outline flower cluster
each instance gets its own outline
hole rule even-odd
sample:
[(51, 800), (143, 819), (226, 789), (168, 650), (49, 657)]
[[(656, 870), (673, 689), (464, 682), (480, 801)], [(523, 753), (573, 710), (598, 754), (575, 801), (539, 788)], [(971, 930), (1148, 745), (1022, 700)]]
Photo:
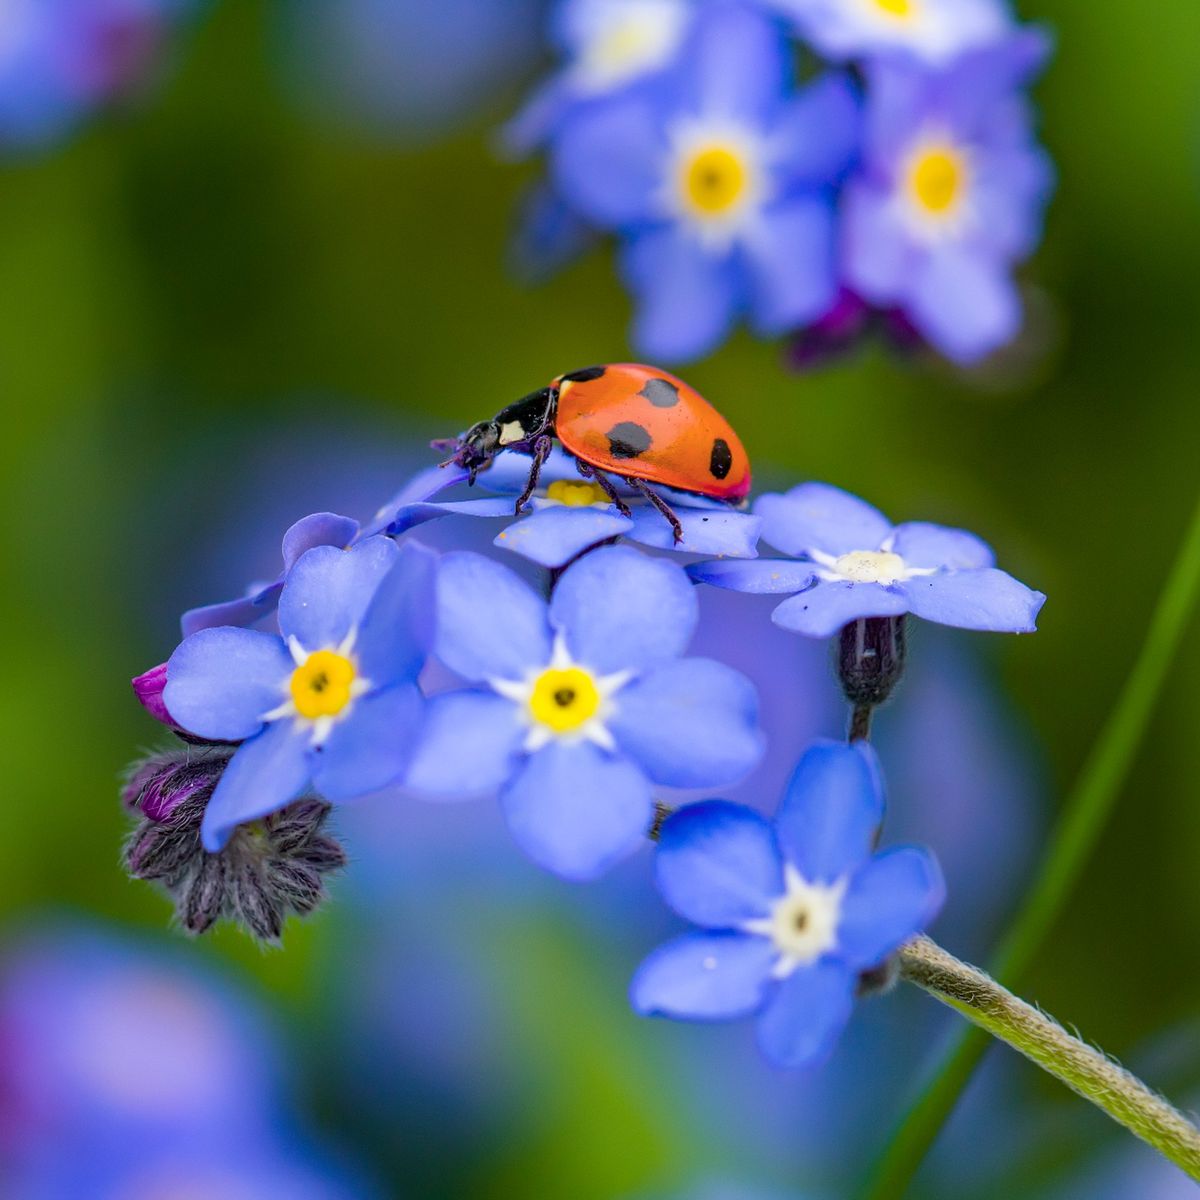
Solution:
[[(725, 663), (686, 655), (698, 622), (698, 583), (785, 596), (773, 617), (781, 627), (816, 639), (842, 633), (842, 684), (857, 708), (880, 703), (900, 675), (905, 614), (971, 629), (1028, 632), (1044, 598), (995, 568), (990, 550), (972, 534), (920, 522), (893, 527), (875, 508), (828, 485), (807, 483), (739, 512), (695, 497), (673, 496), (686, 536), (678, 544), (661, 512), (631, 504), (629, 514), (570, 475), (570, 456), (552, 457), (527, 509), (513, 513), (513, 498), (528, 474), (529, 456), (506, 450), (483, 476), (497, 496), (461, 502), (439, 494), (464, 482), (464, 471), (422, 472), (366, 524), (333, 514), (313, 514), (287, 530), (279, 578), (236, 599), (185, 613), (183, 639), (166, 662), (133, 680), (139, 702), (183, 744), (133, 768), (123, 798), (140, 822), (125, 847), (128, 872), (166, 888), (187, 931), (200, 933), (224, 916), (266, 941), (278, 941), (286, 916), (311, 912), (324, 897), (324, 876), (346, 860), (325, 826), (332, 806), (396, 787), (428, 801), (496, 795), (514, 840), (531, 860), (567, 880), (592, 880), (655, 839), (658, 886), (671, 909), (704, 928), (652, 954), (633, 982), (633, 1004), (639, 1012), (702, 1020), (761, 1012), (761, 1043), (771, 1060), (799, 1066), (824, 1057), (848, 1017), (853, 997), (887, 980), (890, 957), (936, 915), (944, 891), (937, 863), (920, 849), (874, 852), (883, 816), (882, 772), (860, 729), (848, 744), (818, 742), (803, 756), (774, 822), (738, 804), (701, 798), (747, 777), (764, 752), (756, 688)], [(544, 572), (543, 592), (502, 562), (464, 549), (438, 553), (415, 540), (429, 520), (465, 517), (505, 520), (495, 542)], [(757, 557), (760, 536), (787, 557)]]
[[(505, 130), (513, 153), (545, 152), (549, 177), (529, 207), (521, 242), (526, 254), (551, 258), (586, 242), (581, 230), (609, 231), (618, 239), (622, 277), (635, 299), (633, 346), (649, 358), (682, 362), (708, 353), (744, 318), (759, 336), (800, 335), (800, 362), (856, 337), (877, 315), (883, 327), (925, 342), (956, 363), (973, 363), (1014, 338), (1023, 316), (1012, 270), (1035, 249), (1052, 180), (1048, 159), (1036, 142), (1025, 87), (1048, 55), (1044, 36), (1014, 24), (1002, 0), (560, 0), (554, 11), (554, 38), (564, 62)], [(799, 45), (819, 56), (822, 69), (801, 82), (794, 67)]]
[(0, 16), (0, 146), (42, 145), (65, 133), (91, 111), (132, 94), (147, 78), (163, 55), (167, 37), (193, 6), (192, 0), (9, 0)]

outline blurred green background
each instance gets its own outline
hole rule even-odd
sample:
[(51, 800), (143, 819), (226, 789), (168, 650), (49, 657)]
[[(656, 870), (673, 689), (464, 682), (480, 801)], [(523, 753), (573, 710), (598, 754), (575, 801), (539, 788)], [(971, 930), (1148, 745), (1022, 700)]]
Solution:
[[(63, 146), (0, 168), (0, 389), (6, 416), (2, 443), (4, 682), (0, 689), (6, 828), (0, 842), (0, 908), (10, 925), (47, 906), (74, 908), (155, 930), (168, 922), (166, 903), (117, 867), (125, 822), (114, 795), (120, 769), (154, 734), (126, 688), (127, 679), (170, 653), (178, 608), (238, 590), (248, 567), (275, 569), (278, 531), (304, 511), (280, 510), (272, 478), (311, 479), (309, 508), (345, 506), (334, 482), (354, 477), (354, 462), (330, 462), (356, 437), (373, 444), (377, 466), (395, 446), (397, 485), (431, 433), (452, 433), (566, 368), (625, 357), (628, 304), (604, 251), (536, 289), (516, 284), (505, 265), (515, 206), (535, 168), (498, 163), (489, 140), (516, 92), (438, 143), (408, 148), (298, 105), (282, 78), (279, 9), (257, 0), (220, 3), (183, 40), (161, 88), (134, 112), (96, 121)], [(1038, 635), (995, 647), (1006, 687), (1037, 733), (1060, 796), (1076, 771), (1128, 669), (1200, 485), (1200, 8), (1186, 0), (1153, 7), (1044, 0), (1021, 13), (1054, 29), (1059, 52), (1036, 94), (1060, 180), (1043, 248), (1026, 273), (1045, 318), (1041, 356), (997, 381), (889, 359), (879, 348), (806, 378), (786, 373), (781, 349), (742, 336), (684, 373), (732, 419), (764, 476), (834, 480), (900, 519), (922, 517), (977, 529), (995, 545), (1006, 568), (1049, 594)], [(1122, 1058), (1161, 1029), (1200, 1015), (1195, 929), (1200, 921), (1200, 779), (1195, 760), (1200, 623), (1194, 621), (1115, 818), (1029, 982), (1031, 997)], [(608, 1024), (590, 989), (622, 990), (625, 964), (599, 964), (548, 915), (513, 948), (562, 990), (526, 998), (543, 1026), (545, 1112), (539, 1134), (490, 1158), (477, 1194), (606, 1197), (645, 1187), (706, 1152), (697, 1135), (655, 1108), (656, 1079), (621, 1025)], [(288, 930), (285, 950), (263, 954), (231, 930), (196, 945), (194, 953), (233, 959), (293, 1017), (319, 1041), (319, 974), (337, 918), (327, 913)], [(1022, 1085), (1050, 1105), (1077, 1103), (1029, 1068)], [(953, 945), (964, 957), (986, 958), (987, 945)]]

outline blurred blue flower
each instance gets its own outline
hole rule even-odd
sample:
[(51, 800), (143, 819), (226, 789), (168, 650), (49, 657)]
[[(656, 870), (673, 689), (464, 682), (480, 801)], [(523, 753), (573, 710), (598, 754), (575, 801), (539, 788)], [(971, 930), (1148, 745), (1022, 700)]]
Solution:
[(878, 510), (852, 495), (823, 483), (804, 483), (783, 494), (764, 494), (754, 508), (763, 518), (763, 538), (794, 558), (740, 562), (718, 561), (695, 564), (687, 569), (695, 580), (738, 591), (791, 595), (772, 612), (772, 620), (781, 627), (812, 637), (829, 637), (848, 623), (864, 617), (898, 616), (907, 613), (946, 625), (999, 632), (1031, 632), (1046, 597), (995, 568), (992, 550), (972, 533), (923, 522), (911, 522), (893, 527)]
[(849, 167), (857, 151), (859, 127), (858, 96), (846, 75), (827, 75), (796, 92), (790, 42), (777, 22), (737, 0), (713, 0), (700, 8), (675, 70), (643, 88), (624, 91), (569, 113), (549, 143), (555, 191), (594, 224), (623, 235), (622, 270), (638, 306), (632, 343), (651, 359), (675, 361), (697, 357), (719, 344), (744, 314), (758, 333), (774, 336), (820, 316), (837, 297), (832, 187)]
[[(620, 489), (632, 515), (622, 516), (599, 485), (580, 477), (573, 458), (556, 447), (542, 469), (541, 484), (521, 517), (500, 532), (493, 543), (549, 568), (561, 566), (589, 547), (610, 538), (623, 537), (648, 546), (687, 553), (737, 557), (755, 557), (761, 518), (732, 510), (727, 503), (663, 488), (657, 489), (678, 516), (685, 538), (676, 544), (669, 523), (644, 497), (629, 488)], [(529, 473), (529, 456), (510, 452), (500, 455), (478, 481), (497, 497), (451, 501), (414, 501), (397, 507), (386, 532), (396, 535), (428, 520), (451, 515), (497, 518), (514, 517), (514, 498), (523, 492)]]
[(631, 986), (632, 1005), (640, 1014), (707, 1020), (759, 1014), (759, 1042), (765, 1055), (778, 1066), (813, 1066), (826, 1058), (849, 1018), (860, 973), (881, 965), (901, 944), (924, 929), (941, 907), (945, 892), (940, 869), (928, 851), (906, 846), (872, 854), (884, 807), (882, 784), (873, 750), (861, 743), (818, 742), (802, 756), (773, 824), (748, 808), (722, 801), (708, 801), (683, 808), (665, 821), (656, 861), (657, 882), (664, 899), (680, 915), (704, 928), (660, 947), (640, 967)]
[(794, 19), (799, 32), (818, 52), (834, 60), (840, 60), (902, 54), (932, 65), (944, 64), (966, 50), (997, 41), (1012, 25), (1004, 0), (767, 0), (768, 6)]
[(204, 629), (185, 639), (169, 659), (163, 700), (173, 720), (188, 732), (207, 739), (244, 742), (227, 766), (203, 816), (202, 839), (208, 852), (220, 850), (237, 825), (279, 810), (313, 783), (328, 800), (344, 800), (393, 783), (407, 766), (422, 705), (415, 679), (424, 662), (432, 619), (434, 555), (415, 545), (400, 547), (385, 537), (372, 537), (346, 550), (320, 545), (301, 555), (289, 574), (279, 598), (280, 635), (231, 627)]
[(503, 143), (510, 153), (525, 154), (537, 147), (577, 108), (653, 80), (673, 67), (697, 12), (693, 0), (560, 0), (552, 14), (550, 40), (566, 61), (562, 67), (535, 91), (503, 132)]
[(968, 53), (940, 71), (931, 72), (911, 60), (887, 59), (868, 64), (863, 168), (847, 185), (843, 200), (843, 267), (846, 284), (877, 307), (901, 309), (923, 338), (957, 363), (972, 363), (1011, 340), (1021, 328), (1022, 311), (1011, 268), (1030, 254), (1040, 238), (1043, 210), (1052, 186), (1052, 165), (1033, 137), (1030, 107), (1017, 90), (1044, 64), (1049, 46), (1043, 34), (1028, 29), (988, 48)]
[(449, 797), (498, 789), (510, 830), (525, 852), (541, 865), (569, 879), (592, 879), (639, 846), (653, 822), (655, 785), (692, 788), (731, 783), (750, 770), (762, 751), (754, 689), (740, 674), (715, 661), (679, 658), (694, 633), (698, 615), (695, 595), (683, 571), (668, 560), (652, 559), (628, 547), (605, 547), (565, 570), (548, 605), (508, 569), (472, 553), (449, 554), (439, 568), (437, 656), (454, 672), (478, 686), (434, 696), (408, 783), (420, 792)]
[(162, 53), (171, 25), (193, 7), (191, 0), (7, 0), (0, 12), (0, 145), (19, 146), (38, 145), (59, 137), (93, 109), (129, 93), (148, 76)]

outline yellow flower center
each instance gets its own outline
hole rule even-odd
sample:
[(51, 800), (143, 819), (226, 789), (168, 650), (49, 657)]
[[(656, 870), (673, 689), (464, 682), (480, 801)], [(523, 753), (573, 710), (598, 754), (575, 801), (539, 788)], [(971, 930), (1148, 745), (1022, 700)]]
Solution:
[(312, 653), (293, 672), (290, 683), (291, 695), (297, 711), (302, 717), (313, 720), (322, 717), (338, 715), (352, 699), (352, 686), (356, 677), (355, 665), (346, 657), (331, 650), (320, 650)]
[(855, 551), (839, 556), (834, 565), (834, 569), (842, 578), (855, 583), (867, 583), (890, 584), (902, 579), (905, 573), (905, 564), (901, 556), (890, 552)]
[(547, 498), (569, 507), (584, 507), (599, 503), (607, 504), (610, 500), (602, 487), (594, 483), (559, 480), (551, 483), (547, 489)]
[(682, 190), (688, 206), (698, 214), (708, 216), (725, 214), (743, 198), (749, 182), (749, 173), (743, 158), (727, 146), (712, 145), (700, 149), (684, 162), (682, 174)]
[(535, 681), (528, 701), (530, 713), (534, 720), (558, 734), (574, 731), (594, 717), (600, 708), (601, 696), (594, 680), (588, 672), (578, 667), (564, 669), (548, 668)]
[(886, 15), (899, 19), (907, 19), (913, 17), (915, 6), (913, 0), (872, 0), (877, 8)]
[(909, 170), (908, 185), (917, 205), (932, 214), (945, 215), (960, 202), (966, 181), (966, 167), (961, 153), (949, 147), (935, 147), (924, 150), (915, 156)]

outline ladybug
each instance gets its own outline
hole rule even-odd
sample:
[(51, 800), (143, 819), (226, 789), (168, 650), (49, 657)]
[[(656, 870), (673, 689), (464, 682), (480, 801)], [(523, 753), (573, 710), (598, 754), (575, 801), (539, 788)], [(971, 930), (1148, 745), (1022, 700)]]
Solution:
[(676, 543), (684, 537), (678, 517), (649, 483), (742, 505), (751, 489), (749, 457), (731, 426), (698, 392), (679, 379), (657, 368), (635, 364), (610, 364), (569, 372), (505, 408), (491, 419), (477, 423), (459, 438), (434, 441), (434, 448), (453, 453), (443, 466), (453, 463), (467, 470), (471, 485), (502, 449), (516, 449), (532, 454), (529, 478), (514, 510), (519, 513), (532, 494), (555, 437), (573, 457), (581, 475), (597, 482), (624, 516), (630, 513), (609, 476), (621, 478), (652, 503), (672, 526)]

